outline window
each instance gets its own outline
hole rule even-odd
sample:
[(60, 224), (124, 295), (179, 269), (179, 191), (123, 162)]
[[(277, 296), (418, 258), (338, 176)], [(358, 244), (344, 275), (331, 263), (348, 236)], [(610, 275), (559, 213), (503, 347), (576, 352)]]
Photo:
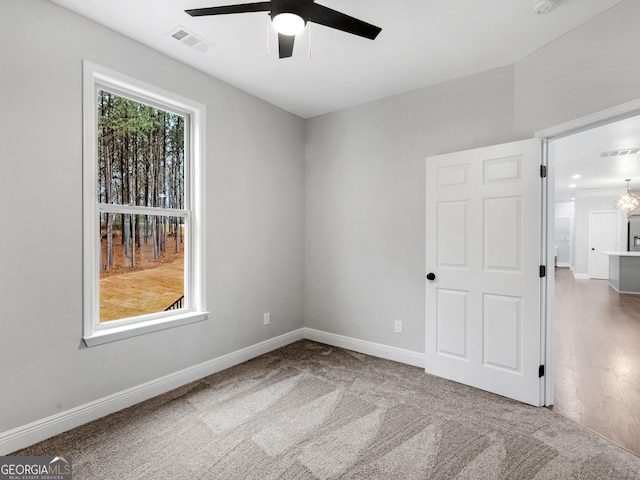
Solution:
[(83, 154), (84, 208), (84, 342), (91, 346), (205, 319), (202, 207), (204, 202), (202, 189), (204, 144), (201, 133), (204, 129), (204, 106), (90, 63), (84, 62), (84, 150)]

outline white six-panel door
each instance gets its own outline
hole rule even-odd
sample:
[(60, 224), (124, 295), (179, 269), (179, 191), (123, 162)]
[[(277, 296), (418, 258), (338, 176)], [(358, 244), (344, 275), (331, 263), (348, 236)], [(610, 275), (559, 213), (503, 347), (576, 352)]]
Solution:
[(436, 277), (432, 280), (426, 279), (426, 372), (492, 392), (534, 405), (542, 405), (539, 370), (541, 354), (540, 245), (541, 206), (540, 145), (538, 140), (534, 139), (426, 158), (427, 191), (426, 203), (426, 272)]

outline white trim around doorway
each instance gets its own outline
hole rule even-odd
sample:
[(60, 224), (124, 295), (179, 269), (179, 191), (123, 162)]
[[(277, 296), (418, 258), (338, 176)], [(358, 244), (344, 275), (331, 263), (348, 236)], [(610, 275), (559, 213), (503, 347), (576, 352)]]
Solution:
[[(547, 247), (553, 244), (554, 226), (552, 222), (555, 216), (553, 211), (555, 202), (554, 186), (555, 182), (553, 162), (549, 164), (548, 151), (548, 143), (553, 140), (567, 136), (627, 118), (640, 115), (640, 98), (632, 101), (615, 106), (536, 132), (535, 137), (540, 139), (542, 144), (542, 164), (547, 166), (548, 176), (546, 197), (542, 201), (542, 207), (546, 212), (540, 232)], [(548, 275), (545, 290), (540, 297), (546, 300), (546, 308), (543, 313), (547, 319), (542, 322), (544, 330), (545, 346), (543, 356), (546, 365), (545, 372), (545, 405), (553, 405), (554, 392), (553, 385), (554, 378), (553, 369), (554, 340), (553, 336), (554, 322), (554, 298), (555, 284), (553, 275)], [(547, 265), (554, 265), (553, 249), (546, 248), (547, 256)]]

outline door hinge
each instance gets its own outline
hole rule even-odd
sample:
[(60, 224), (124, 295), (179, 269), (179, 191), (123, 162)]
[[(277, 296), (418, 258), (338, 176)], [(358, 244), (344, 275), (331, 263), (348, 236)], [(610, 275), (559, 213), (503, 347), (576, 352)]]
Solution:
[(539, 277), (542, 278), (546, 277), (546, 266), (544, 265), (540, 265), (539, 272)]
[(539, 373), (539, 378), (542, 378), (545, 374), (545, 367), (544, 365), (540, 365), (538, 375)]
[(545, 165), (541, 165), (540, 168), (540, 177), (542, 178), (546, 178), (547, 176), (547, 168)]

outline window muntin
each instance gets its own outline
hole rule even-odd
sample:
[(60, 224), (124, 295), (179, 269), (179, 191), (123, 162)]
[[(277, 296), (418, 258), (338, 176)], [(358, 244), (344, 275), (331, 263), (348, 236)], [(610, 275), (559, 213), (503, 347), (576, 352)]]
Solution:
[(202, 159), (204, 152), (204, 106), (85, 61), (84, 68), (84, 204), (85, 305), (84, 312), (84, 340), (89, 346), (200, 320), (206, 318), (204, 297), (203, 242), (202, 214), (204, 193), (201, 187), (203, 170)]

